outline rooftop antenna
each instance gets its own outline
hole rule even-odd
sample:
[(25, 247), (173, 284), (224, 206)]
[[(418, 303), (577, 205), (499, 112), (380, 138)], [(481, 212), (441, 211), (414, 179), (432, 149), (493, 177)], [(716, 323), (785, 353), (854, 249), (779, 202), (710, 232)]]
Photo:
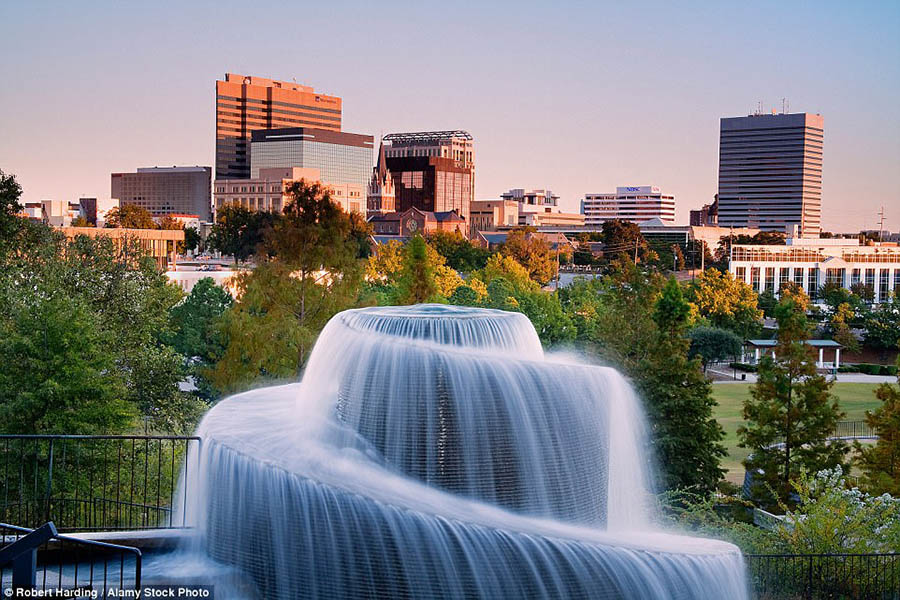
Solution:
[(884, 207), (882, 204), (879, 214), (880, 218), (879, 225), (879, 242), (883, 241), (884, 216)]

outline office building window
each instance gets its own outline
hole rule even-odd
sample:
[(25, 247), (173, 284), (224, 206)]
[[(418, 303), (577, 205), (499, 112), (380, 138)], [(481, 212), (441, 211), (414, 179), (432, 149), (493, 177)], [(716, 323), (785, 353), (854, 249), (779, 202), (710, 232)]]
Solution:
[(784, 284), (790, 281), (790, 268), (781, 268), (779, 275), (779, 289), (784, 286)]
[(765, 276), (765, 290), (769, 291), (774, 293), (775, 289), (775, 267), (766, 267)]
[(751, 286), (754, 291), (758, 293), (760, 290), (760, 267), (751, 267)]
[(746, 267), (736, 267), (735, 272), (735, 277), (737, 281), (744, 282), (746, 275)]
[(830, 268), (826, 270), (826, 285), (842, 287), (843, 283), (845, 270), (836, 268)]
[(796, 266), (793, 270), (793, 280), (796, 285), (802, 289), (803, 287), (803, 268), (796, 268)]
[(889, 279), (890, 273), (890, 269), (880, 269), (879, 284), (878, 302), (885, 302), (888, 300), (890, 289), (890, 284)]
[(818, 299), (818, 294), (819, 278), (818, 274), (819, 272), (817, 268), (808, 268), (808, 285), (807, 294), (809, 295), (810, 299), (814, 301)]

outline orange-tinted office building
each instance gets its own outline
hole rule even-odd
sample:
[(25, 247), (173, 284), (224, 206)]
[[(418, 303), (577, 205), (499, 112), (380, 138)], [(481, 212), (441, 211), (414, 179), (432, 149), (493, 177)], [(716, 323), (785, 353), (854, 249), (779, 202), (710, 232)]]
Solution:
[(253, 130), (295, 127), (311, 127), (336, 131), (341, 131), (342, 98), (318, 93), (311, 87), (295, 83), (227, 73), (224, 80), (216, 80), (216, 179), (246, 179), (250, 177), (250, 138)]

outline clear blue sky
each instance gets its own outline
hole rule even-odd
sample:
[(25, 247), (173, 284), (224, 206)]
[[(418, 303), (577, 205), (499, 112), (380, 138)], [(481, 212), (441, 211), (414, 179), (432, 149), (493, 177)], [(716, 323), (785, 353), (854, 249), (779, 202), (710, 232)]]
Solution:
[(839, 231), (875, 226), (877, 209), (884, 204), (889, 228), (900, 231), (900, 2), (711, 2), (707, 3), (329, 2), (196, 2), (187, 7), (175, 2), (0, 2), (0, 169), (17, 174), (29, 199), (109, 195), (109, 173), (153, 165), (214, 164), (214, 81), (228, 71), (302, 82), (344, 98), (344, 130), (377, 135), (393, 131), (464, 128), (476, 137), (477, 198), (492, 198), (510, 187), (550, 187), (562, 196), (565, 208), (575, 209), (583, 193), (613, 191), (616, 185), (656, 185), (677, 196), (679, 220), (687, 220), (687, 211), (711, 200), (717, 186), (718, 118), (748, 114), (760, 100), (767, 109), (779, 108), (785, 96), (793, 112), (821, 112), (825, 119), (824, 226)]

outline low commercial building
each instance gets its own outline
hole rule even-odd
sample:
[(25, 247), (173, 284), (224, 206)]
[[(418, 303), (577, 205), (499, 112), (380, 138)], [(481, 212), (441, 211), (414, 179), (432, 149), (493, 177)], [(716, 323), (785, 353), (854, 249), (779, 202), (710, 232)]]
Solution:
[(618, 219), (639, 223), (657, 218), (664, 222), (675, 223), (675, 200), (674, 196), (663, 194), (658, 186), (624, 186), (616, 188), (616, 194), (586, 194), (581, 204), (581, 212), (585, 218), (585, 226), (601, 226), (605, 221)]
[[(230, 179), (216, 180), (214, 193), (216, 210), (227, 204), (236, 204), (252, 210), (280, 213), (291, 199), (287, 188), (296, 181), (321, 182), (319, 169), (292, 167), (289, 168), (272, 168), (260, 169), (259, 177), (250, 179)], [(344, 211), (365, 214), (365, 187), (354, 183), (322, 182), (331, 192), (332, 200), (341, 206)]]
[(68, 227), (76, 218), (84, 218), (90, 226), (104, 227), (106, 214), (111, 209), (120, 205), (116, 199), (103, 199), (82, 197), (77, 202), (57, 200), (46, 200), (26, 202), (24, 206), (23, 215), (31, 219), (41, 221), (54, 227)]
[(83, 227), (67, 227), (55, 227), (71, 240), (80, 235), (85, 235), (91, 237), (103, 237), (111, 239), (116, 247), (120, 248), (128, 241), (136, 242), (140, 245), (141, 249), (155, 260), (160, 270), (166, 270), (175, 265), (177, 243), (185, 240), (184, 230), (135, 229), (117, 228)]
[(500, 199), (498, 200), (477, 200), (472, 202), (470, 208), (470, 238), (475, 239), (478, 233), (494, 231), (502, 227), (516, 227), (519, 222), (519, 202), (512, 199)]
[(551, 212), (549, 209), (531, 211), (527, 205), (520, 205), (520, 209), (518, 222), (518, 226), (547, 227), (578, 228), (584, 227), (585, 223), (585, 215), (577, 213)]
[(858, 239), (795, 238), (786, 239), (786, 245), (733, 245), (728, 269), (738, 279), (748, 284), (757, 292), (769, 291), (778, 296), (783, 283), (791, 282), (801, 286), (813, 301), (819, 301), (819, 289), (826, 284), (837, 285), (850, 290), (864, 286), (871, 294), (873, 303), (886, 302), (892, 294), (900, 294), (900, 247), (895, 243), (873, 243), (869, 245), (861, 245)]
[(527, 190), (523, 188), (514, 188), (500, 195), (502, 200), (514, 200), (521, 205), (543, 207), (550, 207), (555, 208), (558, 206), (559, 196), (555, 194), (549, 189), (543, 189)]

